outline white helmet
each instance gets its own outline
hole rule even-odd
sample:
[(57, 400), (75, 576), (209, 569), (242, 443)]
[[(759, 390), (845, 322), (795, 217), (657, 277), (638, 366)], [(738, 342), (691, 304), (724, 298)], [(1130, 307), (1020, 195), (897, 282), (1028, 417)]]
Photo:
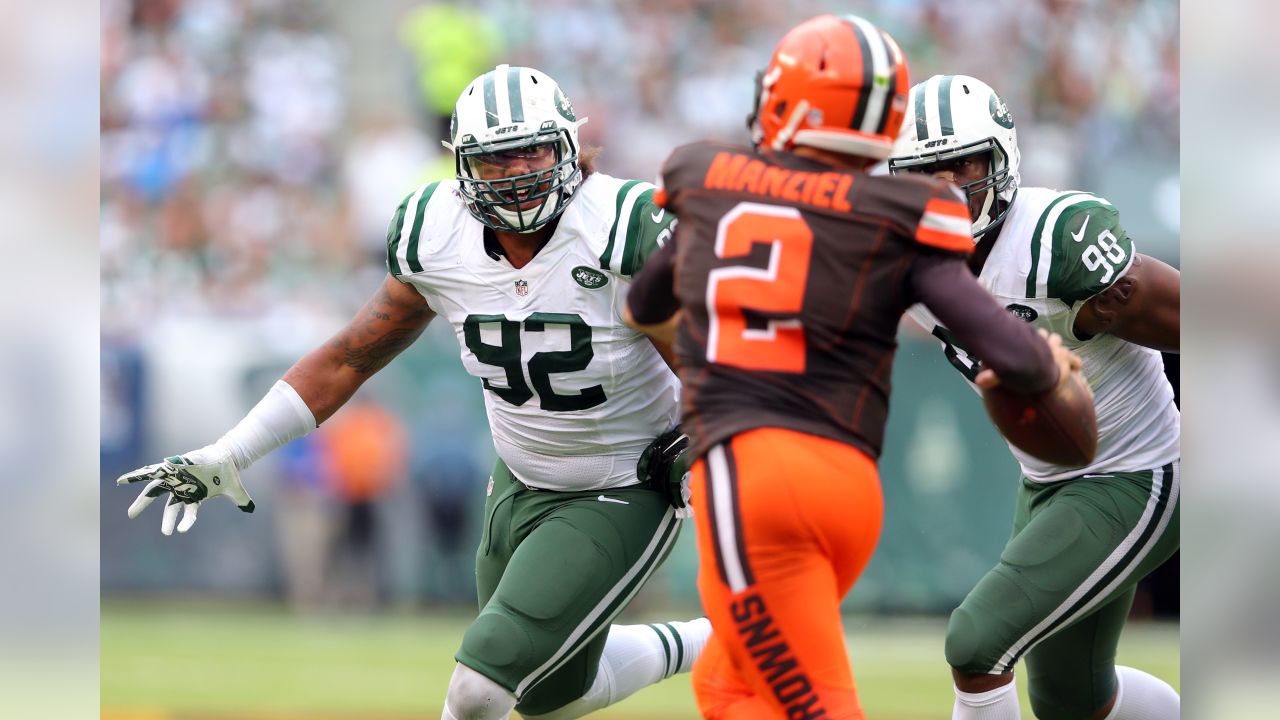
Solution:
[(991, 87), (976, 78), (963, 75), (936, 75), (911, 88), (908, 100), (908, 114), (888, 162), (891, 172), (928, 172), (928, 166), (964, 156), (989, 153), (989, 174), (979, 180), (960, 186), (970, 198), (980, 203), (981, 213), (971, 226), (975, 241), (983, 234), (1003, 221), (1016, 194), (1019, 182), (1018, 170), (1020, 159), (1014, 122), (1008, 108)]
[[(583, 179), (577, 164), (579, 152), (578, 129), (587, 119), (576, 119), (572, 106), (555, 81), (539, 70), (502, 64), (472, 81), (462, 92), (453, 111), (449, 141), (442, 143), (455, 154), (456, 174), (468, 211), (484, 224), (494, 229), (524, 233), (542, 228), (564, 211)], [(547, 168), (502, 179), (480, 179), (474, 162), (482, 156), (513, 152), (551, 145), (555, 154), (554, 164)], [(540, 199), (538, 206), (521, 209), (521, 205)]]

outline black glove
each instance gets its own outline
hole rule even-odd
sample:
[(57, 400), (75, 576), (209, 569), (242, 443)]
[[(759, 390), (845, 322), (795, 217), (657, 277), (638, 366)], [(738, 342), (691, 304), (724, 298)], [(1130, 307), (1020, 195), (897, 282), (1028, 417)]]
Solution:
[[(688, 508), (688, 472), (693, 460), (688, 437), (678, 425), (656, 438), (645, 448), (637, 464), (637, 475), (643, 485), (664, 495), (672, 506), (680, 510)], [(681, 517), (688, 516), (685, 510)]]

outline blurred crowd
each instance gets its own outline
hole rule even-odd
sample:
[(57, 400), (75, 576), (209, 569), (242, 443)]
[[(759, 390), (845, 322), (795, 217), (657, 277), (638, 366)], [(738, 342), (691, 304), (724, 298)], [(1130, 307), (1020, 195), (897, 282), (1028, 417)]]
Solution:
[(102, 4), (101, 223), (103, 334), (126, 338), (144, 335), (161, 316), (235, 318), (256, 322), (322, 315), (346, 316), (378, 282), (386, 224), (402, 196), (423, 180), (451, 175), (452, 167), (440, 145), (453, 99), (470, 78), (499, 62), (536, 66), (556, 77), (589, 123), (583, 129), (584, 143), (604, 147), (601, 168), (613, 175), (652, 178), (671, 147), (703, 137), (742, 141), (755, 70), (764, 64), (781, 28), (820, 12), (858, 12), (892, 31), (910, 58), (915, 80), (937, 72), (962, 72), (989, 80), (1013, 108), (1023, 142), (1026, 181), (1062, 187), (1093, 187), (1119, 149), (1141, 147), (1149, 156), (1177, 157), (1179, 8), (1174, 0), (867, 0), (862, 2), (663, 0), (635, 3), (582, 0), (345, 3), (329, 0), (104, 0)]

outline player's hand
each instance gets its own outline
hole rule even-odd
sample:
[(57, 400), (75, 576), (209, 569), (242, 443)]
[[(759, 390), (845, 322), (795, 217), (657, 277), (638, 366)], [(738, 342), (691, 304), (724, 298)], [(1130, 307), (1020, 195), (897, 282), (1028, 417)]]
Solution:
[[(1061, 336), (1056, 333), (1050, 333), (1041, 327), (1036, 330), (1047, 342), (1053, 357), (1054, 364), (1058, 369), (1058, 378), (1054, 390), (1063, 387), (1068, 381), (1072, 373), (1082, 372), (1082, 359), (1075, 353), (1064, 346)], [(976, 376), (974, 383), (980, 388), (984, 390), (992, 389), (1000, 384), (1000, 379), (993, 369), (984, 369)]]
[(689, 438), (678, 425), (654, 440), (643, 452), (637, 464), (637, 476), (644, 485), (663, 494), (677, 511), (677, 517), (689, 517), (689, 469), (692, 463), (692, 453), (689, 446)]
[(207, 499), (221, 495), (228, 497), (244, 512), (254, 512), (254, 502), (242, 485), (237, 467), (229, 451), (215, 443), (183, 455), (166, 458), (163, 462), (147, 466), (123, 475), (117, 479), (117, 485), (128, 485), (146, 482), (141, 493), (128, 509), (128, 517), (134, 518), (159, 497), (166, 496), (161, 527), (162, 534), (171, 535), (176, 527), (179, 532), (187, 532), (197, 519), (198, 507)]

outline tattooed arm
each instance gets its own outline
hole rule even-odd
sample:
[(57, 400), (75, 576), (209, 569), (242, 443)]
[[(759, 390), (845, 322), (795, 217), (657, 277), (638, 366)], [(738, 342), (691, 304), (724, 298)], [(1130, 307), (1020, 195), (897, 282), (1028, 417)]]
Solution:
[(382, 286), (348, 325), (326, 343), (307, 354), (285, 373), (283, 380), (294, 388), (312, 412), (317, 424), (322, 423), (350, 398), (363, 382), (385, 366), (420, 336), (435, 315), (417, 290), (388, 275)]

